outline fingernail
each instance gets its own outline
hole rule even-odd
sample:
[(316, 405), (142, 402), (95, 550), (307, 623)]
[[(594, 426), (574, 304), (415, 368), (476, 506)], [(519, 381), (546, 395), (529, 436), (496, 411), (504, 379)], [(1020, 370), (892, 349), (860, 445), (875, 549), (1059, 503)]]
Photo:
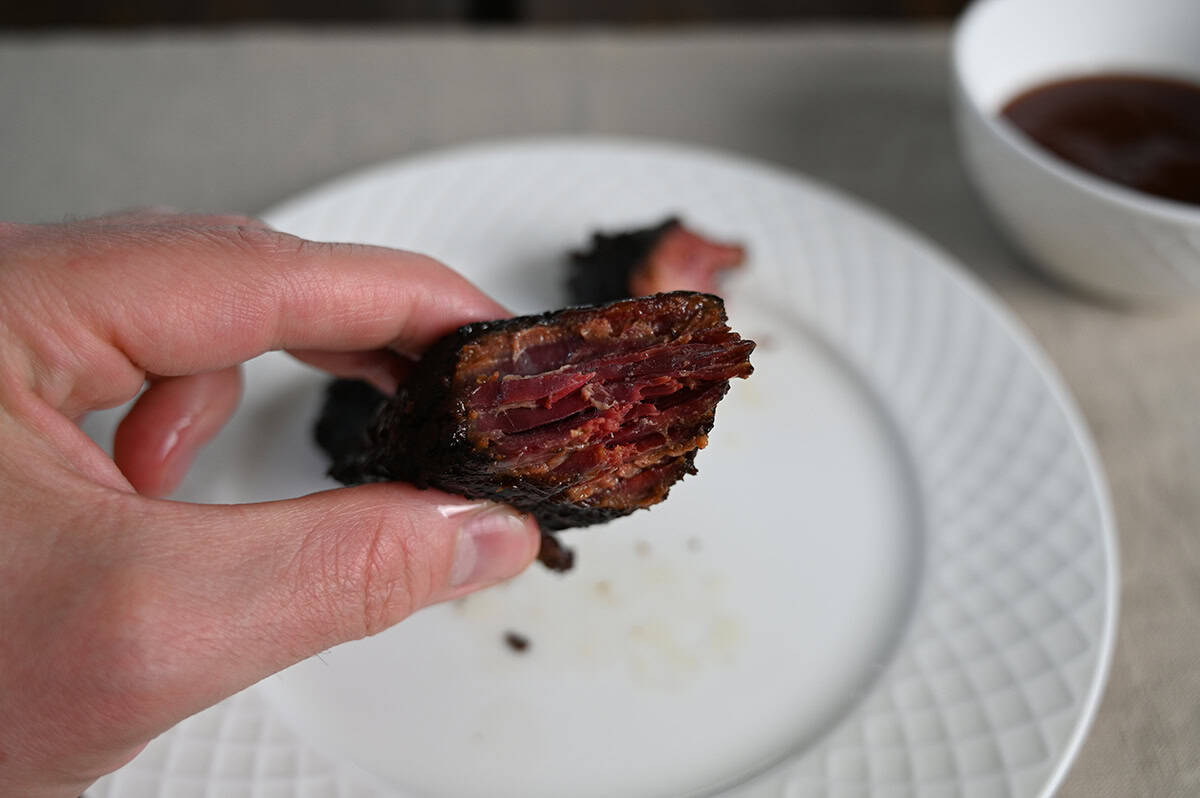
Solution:
[(195, 452), (186, 452), (188, 453), (177, 454), (165, 467), (160, 488), (161, 494), (165, 496), (174, 493), (180, 486), (187, 476), (193, 463)]
[(451, 587), (482, 586), (514, 576), (522, 571), (529, 562), (535, 550), (536, 534), (525, 518), (507, 506), (496, 504), (485, 504), (481, 506), (466, 505), (471, 509), (462, 516), (451, 575)]
[(183, 481), (189, 471), (196, 453), (185, 449), (181, 443), (185, 432), (193, 423), (193, 417), (187, 416), (176, 422), (175, 426), (168, 430), (162, 445), (160, 458), (164, 465), (162, 482), (163, 492), (168, 494), (174, 491)]

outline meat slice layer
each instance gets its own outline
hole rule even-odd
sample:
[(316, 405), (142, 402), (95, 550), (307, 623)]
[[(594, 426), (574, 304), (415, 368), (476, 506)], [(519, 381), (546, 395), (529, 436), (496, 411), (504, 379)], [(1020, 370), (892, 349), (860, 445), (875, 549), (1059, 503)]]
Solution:
[(468, 325), (438, 341), (425, 355), (399, 393), (377, 412), (364, 449), (335, 461), (331, 474), (345, 482), (400, 480), (472, 497), (498, 500), (534, 514), (546, 532), (603, 522), (664, 500), (673, 482), (694, 471), (695, 452), (706, 444), (717, 404), (728, 390), (728, 380), (751, 374), (749, 356), (755, 345), (728, 329), (722, 300), (706, 293), (674, 292), (539, 315)]

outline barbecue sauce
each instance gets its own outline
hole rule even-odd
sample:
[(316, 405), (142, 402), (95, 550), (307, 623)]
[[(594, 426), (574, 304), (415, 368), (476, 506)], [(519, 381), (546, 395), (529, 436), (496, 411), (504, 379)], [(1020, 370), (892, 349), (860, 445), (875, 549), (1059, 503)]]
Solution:
[(1001, 114), (1041, 146), (1069, 162), (1096, 175), (1146, 193), (1200, 206), (1200, 85), (1172, 79), (1114, 74), (1069, 79), (1041, 85), (1017, 96), (1004, 107)]

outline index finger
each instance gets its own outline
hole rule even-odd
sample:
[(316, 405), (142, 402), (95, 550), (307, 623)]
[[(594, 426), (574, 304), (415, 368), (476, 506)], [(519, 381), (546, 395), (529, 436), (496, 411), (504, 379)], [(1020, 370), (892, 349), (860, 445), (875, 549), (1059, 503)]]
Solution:
[(142, 370), (165, 376), (214, 370), (238, 363), (270, 350), (287, 349), (345, 352), (388, 347), (410, 356), (421, 354), (436, 338), (465, 323), (510, 314), (455, 271), (424, 255), (368, 245), (313, 242), (267, 229), (240, 227), (223, 229), (141, 230), (105, 231), (88, 248), (89, 266), (67, 290), (84, 298), (83, 305), (97, 330)]

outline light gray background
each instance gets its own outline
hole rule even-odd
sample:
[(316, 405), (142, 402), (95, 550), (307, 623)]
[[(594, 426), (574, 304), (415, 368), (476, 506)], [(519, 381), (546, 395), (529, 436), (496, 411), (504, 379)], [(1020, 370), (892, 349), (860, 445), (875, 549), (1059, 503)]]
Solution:
[(1118, 644), (1108, 690), (1091, 734), (1060, 795), (1070, 798), (1200, 796), (1200, 329), (1200, 306), (1136, 314), (1078, 298), (1040, 277), (997, 234), (965, 181), (950, 125), (947, 34), (943, 28), (824, 28), (631, 34), (552, 32), (516, 35), (450, 33), (232, 31), (186, 36), (157, 32), (115, 36), (0, 36), (0, 220), (51, 221), (145, 204), (252, 212), (347, 170), (428, 148), (491, 137), (570, 132), (655, 136), (710, 145), (775, 161), (855, 193), (929, 236), (988, 282), (1028, 325), (1063, 373), (1092, 428), (1109, 477), (1120, 531), (1122, 599)]

